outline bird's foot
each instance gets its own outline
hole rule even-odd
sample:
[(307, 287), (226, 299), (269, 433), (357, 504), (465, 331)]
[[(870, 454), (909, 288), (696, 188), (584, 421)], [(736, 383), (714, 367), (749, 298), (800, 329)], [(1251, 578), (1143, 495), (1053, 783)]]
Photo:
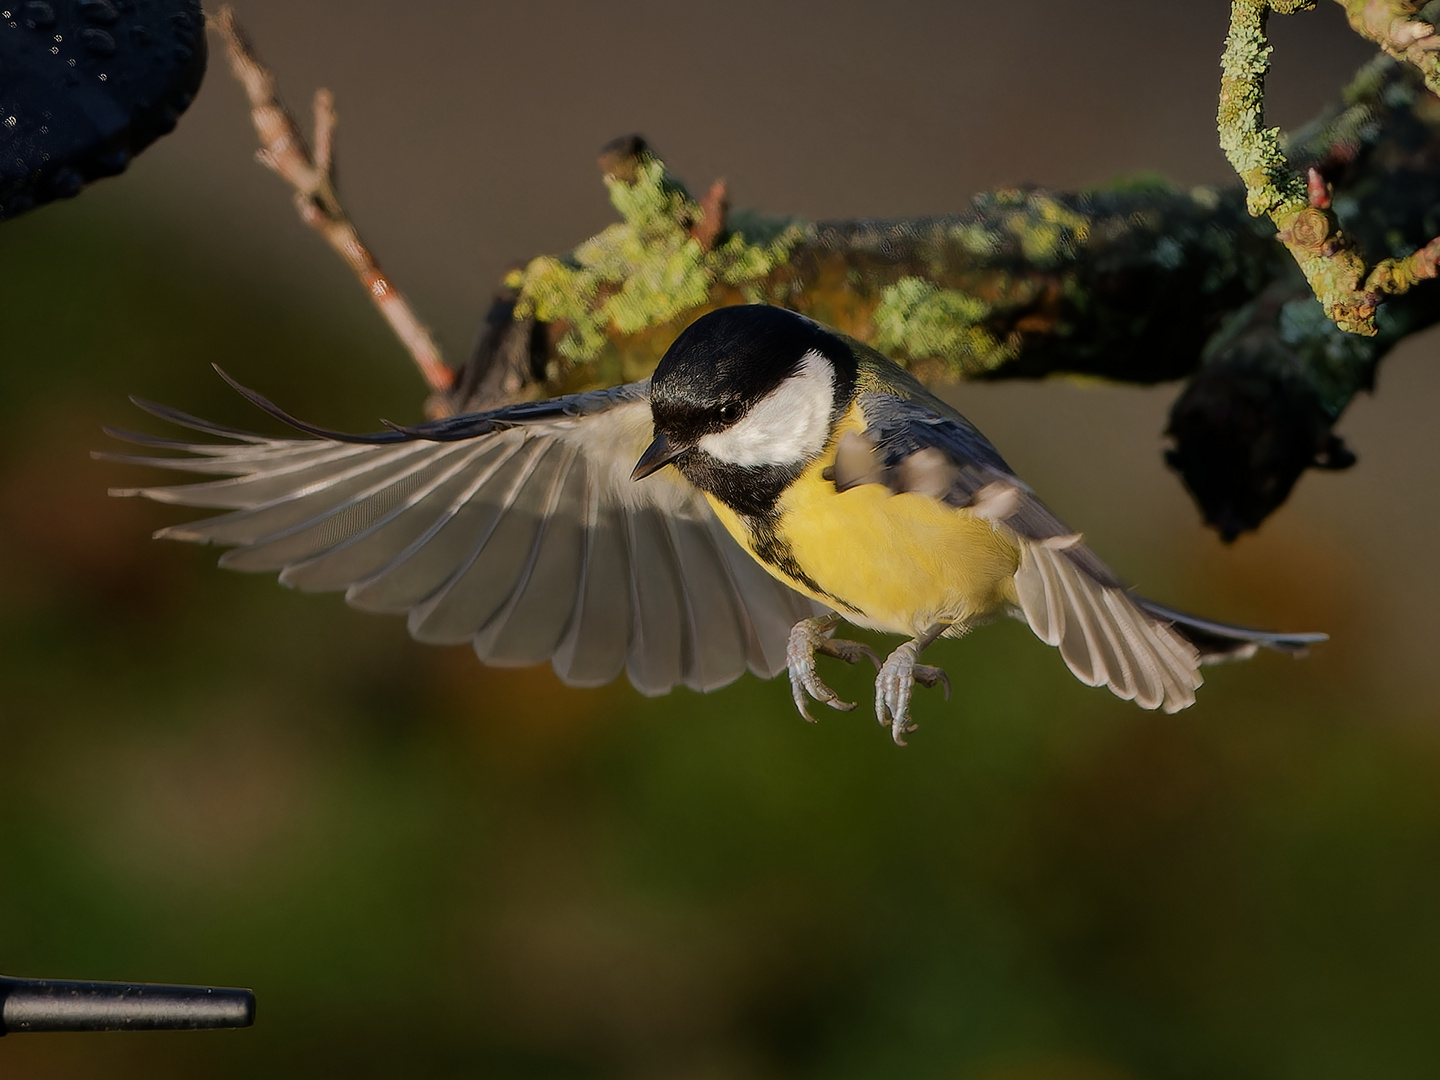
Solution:
[(874, 650), (862, 643), (849, 640), (828, 638), (818, 645), (816, 652), (840, 659), (848, 664), (854, 664), (866, 659), (878, 670), (881, 662)]
[(853, 710), (857, 704), (844, 701), (817, 676), (814, 656), (819, 653), (835, 657), (852, 664), (866, 658), (879, 667), (879, 658), (869, 647), (857, 642), (831, 639), (831, 635), (840, 622), (839, 615), (829, 615), (802, 620), (792, 628), (787, 647), (787, 663), (794, 701), (799, 712), (807, 721), (816, 722), (806, 708), (806, 694), (834, 709), (845, 711)]
[(943, 669), (916, 663), (916, 657), (927, 642), (917, 639), (901, 645), (889, 656), (881, 667), (876, 682), (876, 716), (880, 724), (890, 727), (895, 744), (905, 746), (904, 734), (916, 729), (909, 716), (909, 707), (914, 686), (917, 682), (928, 689), (943, 684), (946, 700), (950, 695), (950, 682)]

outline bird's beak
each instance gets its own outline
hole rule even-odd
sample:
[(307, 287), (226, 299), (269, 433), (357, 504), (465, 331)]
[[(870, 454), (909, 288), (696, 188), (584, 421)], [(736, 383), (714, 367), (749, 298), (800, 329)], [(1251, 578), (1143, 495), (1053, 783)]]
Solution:
[(633, 470), (631, 476), (632, 481), (638, 481), (650, 475), (673, 461), (682, 453), (684, 448), (674, 448), (663, 433), (657, 432), (651, 444), (642, 455)]

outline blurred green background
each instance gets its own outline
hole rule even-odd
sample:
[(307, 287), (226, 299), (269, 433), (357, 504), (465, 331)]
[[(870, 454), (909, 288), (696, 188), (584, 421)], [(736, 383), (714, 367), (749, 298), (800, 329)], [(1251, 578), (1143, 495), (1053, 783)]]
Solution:
[[(934, 650), (957, 686), (953, 702), (922, 694), (910, 748), (898, 750), (862, 710), (802, 724), (783, 685), (748, 679), (712, 695), (567, 690), (547, 670), (485, 671), (467, 650), (417, 646), (401, 622), (213, 568), (215, 552), (148, 540), (176, 511), (104, 497), (137, 471), (88, 460), (102, 423), (157, 428), (124, 402), (132, 391), (228, 422), (267, 427), (209, 371), (213, 361), (313, 421), (353, 430), (418, 416), (424, 389), (342, 265), (295, 221), (286, 189), (256, 165), (242, 99), (219, 59), (182, 125), (119, 178), (0, 228), (0, 964), (9, 974), (253, 985), (260, 998), (256, 1028), (237, 1033), (9, 1036), (0, 1043), (4, 1076), (910, 1077), (955, 1080), (1432, 1077), (1440, 1061), (1440, 631), (1440, 484), (1434, 334), (1407, 342), (1340, 426), (1362, 463), (1345, 475), (1312, 475), (1262, 533), (1222, 549), (1159, 460), (1170, 387), (960, 386), (953, 395), (1036, 487), (1121, 573), (1158, 599), (1220, 618), (1334, 635), (1313, 657), (1212, 669), (1198, 706), (1173, 718), (1146, 714), (1070, 678), (1057, 654), (1008, 621)], [(1147, 167), (1189, 184), (1226, 178), (1211, 124), (1225, 5), (890, 3), (581, 6), (254, 0), (235, 4), (297, 107), (322, 83), (338, 94), (342, 189), (363, 233), (459, 359), (495, 280), (511, 261), (569, 247), (611, 219), (591, 158), (609, 137), (641, 129), (696, 188), (725, 174), (737, 203), (814, 217), (952, 211), (985, 186), (1028, 179), (1071, 188)], [(1305, 119), (1367, 54), (1330, 6), (1277, 23), (1276, 121)], [(865, 695), (863, 672), (830, 671), (842, 692)]]

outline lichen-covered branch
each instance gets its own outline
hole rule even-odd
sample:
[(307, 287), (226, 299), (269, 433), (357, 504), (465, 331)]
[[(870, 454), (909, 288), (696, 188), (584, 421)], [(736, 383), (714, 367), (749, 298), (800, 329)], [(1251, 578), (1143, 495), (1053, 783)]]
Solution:
[(259, 58), (228, 6), (221, 6), (212, 21), (225, 42), (232, 71), (244, 87), (252, 109), (251, 116), (262, 146), (256, 155), (261, 162), (292, 185), (300, 218), (322, 235), (352, 269), (381, 314), (407, 350), (431, 389), (439, 394), (452, 388), (454, 371), (445, 364), (438, 347), (409, 304), (375, 260), (339, 201), (335, 185), (333, 150), (334, 129), (337, 121), (332, 94), (321, 88), (314, 97), (315, 148), (312, 154), (297, 124), (277, 96), (274, 76)]
[(1414, 65), (1423, 75), (1427, 86), (1432, 93), (1440, 94), (1440, 36), (1433, 25), (1418, 16), (1425, 5), (1424, 0), (1337, 0), (1346, 11), (1348, 21), (1356, 32), (1374, 42), (1390, 56)]
[[(1279, 129), (1264, 127), (1264, 86), (1271, 50), (1265, 30), (1270, 10), (1283, 14), (1312, 9), (1316, 0), (1232, 0), (1230, 28), (1223, 56), (1218, 121), (1221, 146), (1246, 188), (1249, 213), (1269, 216), (1327, 314), (1342, 330), (1365, 335), (1376, 334), (1375, 313), (1384, 296), (1397, 296), (1436, 274), (1435, 246), (1426, 242), (1405, 255), (1386, 257), (1369, 266), (1342, 229), (1332, 208), (1329, 187), (1320, 169), (1312, 167), (1304, 175), (1292, 167), (1281, 148)], [(1378, 33), (1400, 55), (1424, 61), (1420, 66), (1429, 79), (1436, 69), (1433, 49), (1440, 45), (1429, 24), (1404, 20), (1399, 13), (1403, 7), (1412, 15), (1419, 7), (1404, 0), (1342, 0), (1353, 23), (1370, 37)], [(1376, 13), (1383, 8), (1391, 13), (1382, 18)]]
[(739, 302), (771, 302), (802, 311), (879, 347), (928, 378), (1037, 376), (1060, 370), (1145, 383), (1177, 378), (1193, 369), (1202, 342), (1225, 316), (1273, 277), (1274, 245), (1250, 223), (1236, 194), (1203, 189), (1183, 193), (1155, 180), (1076, 194), (1010, 188), (980, 195), (966, 214), (913, 220), (818, 222), (735, 212), (721, 220), (692, 197), (643, 140), (633, 136), (611, 145), (600, 160), (620, 220), (563, 257), (542, 256), (507, 277), (486, 336), (456, 390), (467, 408), (487, 406), (523, 393), (558, 392), (646, 376), (680, 328), (706, 309)]

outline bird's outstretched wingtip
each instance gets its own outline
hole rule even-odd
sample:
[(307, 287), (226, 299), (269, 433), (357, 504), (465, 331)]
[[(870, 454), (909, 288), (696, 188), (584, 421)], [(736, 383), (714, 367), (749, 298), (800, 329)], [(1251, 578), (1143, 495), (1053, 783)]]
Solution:
[(266, 396), (244, 385), (230, 375), (217, 363), (212, 363), (212, 368), (230, 387), (252, 404), (278, 421), (300, 432), (319, 438), (343, 442), (368, 444), (400, 441), (400, 434), (390, 431), (367, 435), (358, 435), (343, 433), (304, 421), (277, 405)]

